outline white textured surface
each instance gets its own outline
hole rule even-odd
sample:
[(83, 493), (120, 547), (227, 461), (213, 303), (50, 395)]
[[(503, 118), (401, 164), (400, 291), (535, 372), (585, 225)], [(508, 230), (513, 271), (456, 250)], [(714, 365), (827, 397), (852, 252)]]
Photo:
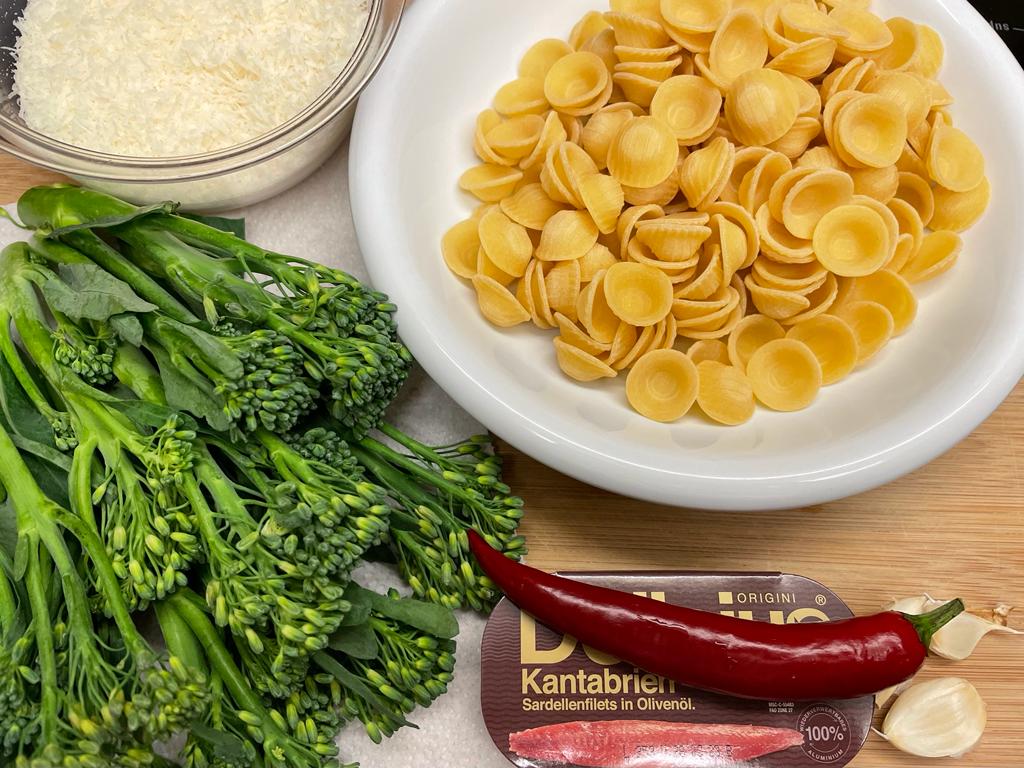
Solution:
[[(404, 729), (380, 745), (375, 745), (366, 737), (359, 722), (348, 725), (339, 739), (344, 760), (359, 762), (365, 768), (501, 768), (509, 765), (490, 742), (479, 711), (479, 657), (484, 618), (465, 612), (459, 615), (460, 633), (457, 642), (455, 679), (448, 693), (427, 710), (417, 710), (409, 717), (420, 729)], [(275, 199), (237, 212), (246, 218), (248, 238), (264, 246), (342, 268), (361, 278), (366, 277), (349, 213), (347, 175), (347, 148), (342, 149), (308, 180)], [(408, 433), (429, 443), (445, 444), (480, 431), (482, 427), (452, 401), (433, 381), (416, 369), (390, 415), (394, 423)], [(367, 564), (357, 572), (357, 579), (366, 586), (381, 589), (402, 584), (394, 570), (379, 564)], [(24, 233), (0, 217), (0, 247), (22, 238)], [(13, 213), (15, 205), (3, 206)]]

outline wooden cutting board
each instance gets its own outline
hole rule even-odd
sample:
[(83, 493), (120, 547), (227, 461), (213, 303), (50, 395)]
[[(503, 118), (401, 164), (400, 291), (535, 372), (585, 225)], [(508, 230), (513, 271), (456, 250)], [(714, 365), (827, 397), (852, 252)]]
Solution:
[[(523, 525), (533, 566), (551, 570), (711, 570), (788, 571), (821, 581), (842, 596), (858, 614), (875, 611), (892, 598), (927, 593), (941, 597), (962, 596), (973, 609), (991, 608), (998, 603), (1024, 606), (1024, 384), (983, 426), (957, 447), (922, 470), (878, 490), (832, 504), (786, 512), (730, 514), (674, 509), (631, 500), (584, 485), (545, 467), (507, 445), (501, 445), (510, 485), (527, 501), (528, 514)], [(965, 677), (977, 686), (989, 706), (989, 725), (983, 743), (967, 757), (937, 764), (981, 768), (1016, 768), (1024, 763), (1024, 637), (1000, 635), (987, 638), (971, 660), (957, 664), (930, 659), (921, 678), (950, 675)], [(0, 154), (0, 202), (13, 201), (30, 186), (59, 179)], [(850, 764), (856, 768), (900, 768), (935, 765), (933, 761), (904, 756), (873, 735), (862, 753)], [(1024, 629), (1024, 609), (1010, 623)]]

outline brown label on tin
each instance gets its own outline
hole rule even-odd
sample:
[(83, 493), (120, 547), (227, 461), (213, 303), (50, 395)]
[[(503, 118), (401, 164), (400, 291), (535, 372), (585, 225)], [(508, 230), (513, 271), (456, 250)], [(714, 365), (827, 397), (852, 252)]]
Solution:
[[(507, 600), (502, 600), (490, 617), (483, 636), (481, 699), (483, 715), (493, 742), (511, 762), (522, 768), (716, 768), (757, 766), (761, 768), (835, 768), (846, 765), (864, 745), (873, 712), (873, 699), (801, 702), (741, 700), (688, 688), (629, 665), (542, 626)], [(751, 620), (785, 623), (832, 621), (853, 616), (851, 611), (834, 593), (808, 578), (783, 574), (627, 573), (564, 574), (586, 582), (679, 605)]]

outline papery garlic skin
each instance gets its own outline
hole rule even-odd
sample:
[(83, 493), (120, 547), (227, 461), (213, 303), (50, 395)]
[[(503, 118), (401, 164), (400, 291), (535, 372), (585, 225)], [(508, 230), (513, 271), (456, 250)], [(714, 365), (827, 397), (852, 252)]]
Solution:
[(922, 757), (957, 757), (971, 750), (981, 738), (987, 722), (987, 708), (978, 691), (968, 682), (960, 678), (941, 678), (912, 686), (896, 700), (883, 723), (882, 734), (889, 742), (902, 751)]

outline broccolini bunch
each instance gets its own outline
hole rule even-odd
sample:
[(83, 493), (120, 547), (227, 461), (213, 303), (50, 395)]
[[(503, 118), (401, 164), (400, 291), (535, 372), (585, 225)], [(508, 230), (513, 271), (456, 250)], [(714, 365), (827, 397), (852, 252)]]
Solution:
[[(58, 185), (30, 190), (18, 204), (21, 217), (37, 234), (0, 254), (0, 540), (0, 765), (21, 768), (130, 768), (169, 765), (152, 746), (179, 731), (188, 733), (178, 762), (191, 768), (310, 768), (339, 765), (335, 735), (346, 720), (359, 719), (375, 742), (394, 733), (417, 706), (429, 706), (453, 678), (457, 607), (488, 608), (498, 595), (468, 553), (469, 526), (514, 558), (524, 551), (517, 531), (523, 505), (500, 479), (500, 464), (484, 436), (441, 449), (423, 445), (382, 421), (407, 372), (411, 358), (398, 339), (388, 299), (338, 270), (264, 250), (210, 223), (176, 215), (173, 204), (139, 208), (90, 190)], [(352, 571), (370, 552), (393, 559), (417, 598), (375, 594), (351, 582)], [(136, 626), (141, 614), (155, 611), (163, 643), (151, 645)]]

